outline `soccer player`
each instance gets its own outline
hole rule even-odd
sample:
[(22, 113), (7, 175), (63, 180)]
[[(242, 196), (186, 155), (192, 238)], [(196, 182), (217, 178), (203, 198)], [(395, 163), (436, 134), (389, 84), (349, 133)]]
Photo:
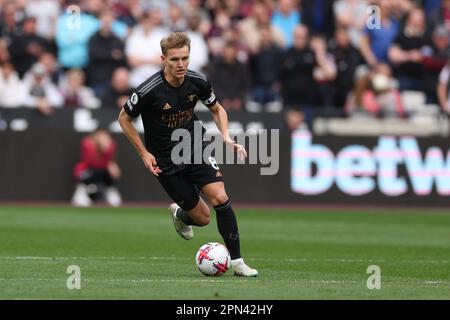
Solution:
[[(241, 256), (237, 221), (229, 199), (225, 191), (223, 179), (215, 160), (211, 156), (206, 164), (204, 160), (201, 164), (189, 163), (175, 164), (171, 157), (172, 148), (179, 142), (171, 139), (173, 131), (181, 128), (187, 130), (194, 142), (194, 121), (198, 120), (193, 112), (198, 99), (209, 109), (225, 143), (234, 150), (241, 159), (247, 156), (245, 148), (237, 143), (229, 137), (227, 113), (218, 101), (205, 75), (188, 69), (190, 50), (190, 40), (185, 33), (176, 32), (161, 40), (163, 69), (152, 75), (135, 89), (119, 114), (119, 122), (125, 134), (138, 153), (147, 169), (153, 174), (173, 201), (169, 208), (177, 233), (186, 240), (192, 239), (194, 235), (192, 226), (204, 226), (210, 223), (210, 208), (199, 195), (199, 191), (209, 200), (216, 212), (218, 229), (231, 255), (231, 266), (235, 275), (248, 277), (257, 276), (258, 272), (245, 264)], [(144, 128), (145, 147), (133, 124), (133, 119), (140, 115), (142, 119)], [(203, 151), (192, 148), (193, 153)]]

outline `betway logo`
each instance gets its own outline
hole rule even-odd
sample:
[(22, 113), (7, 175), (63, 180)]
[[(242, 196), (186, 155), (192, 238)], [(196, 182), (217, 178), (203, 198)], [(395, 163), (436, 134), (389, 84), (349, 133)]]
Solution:
[[(422, 153), (416, 139), (412, 137), (404, 137), (398, 138), (386, 136), (379, 138), (377, 146), (372, 150), (362, 145), (350, 145), (345, 147), (335, 155), (330, 149), (323, 145), (312, 144), (312, 135), (307, 131), (299, 131), (293, 132), (292, 146), (291, 187), (293, 191), (308, 195), (316, 195), (324, 193), (331, 188), (334, 183), (344, 193), (357, 196), (369, 193), (378, 187), (380, 192), (389, 196), (398, 196), (408, 192), (409, 184), (416, 195), (426, 196), (432, 192), (434, 184), (438, 194), (444, 196), (450, 196), (450, 150), (444, 151), (437, 147), (430, 147)], [(403, 166), (406, 172), (406, 176), (399, 176), (399, 166)]]

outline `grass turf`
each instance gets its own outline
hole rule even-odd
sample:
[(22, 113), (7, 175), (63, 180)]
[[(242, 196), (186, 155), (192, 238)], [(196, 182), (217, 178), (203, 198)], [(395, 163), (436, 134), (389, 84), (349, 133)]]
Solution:
[[(100, 208), (78, 209), (67, 207), (30, 207), (4, 206), (0, 209), (0, 299), (252, 299), (450, 299), (450, 212), (367, 211), (268, 209), (235, 209), (238, 214), (242, 252), (247, 263), (259, 271), (260, 277), (247, 279), (232, 276), (231, 271), (219, 278), (202, 276), (196, 268), (194, 260), (195, 252), (203, 243), (213, 241), (223, 242), (217, 230), (214, 214), (210, 226), (195, 229), (195, 238), (190, 241), (182, 240), (175, 232), (167, 210), (162, 208)], [(381, 268), (381, 290), (368, 290), (367, 285), (367, 267), (375, 264)], [(70, 274), (65, 272), (70, 264), (81, 268), (81, 290), (67, 290), (66, 281)]]

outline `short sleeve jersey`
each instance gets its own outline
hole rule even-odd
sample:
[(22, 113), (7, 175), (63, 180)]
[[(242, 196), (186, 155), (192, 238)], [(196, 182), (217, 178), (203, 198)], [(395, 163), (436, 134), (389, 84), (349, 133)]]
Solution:
[(194, 113), (194, 109), (199, 99), (207, 108), (214, 106), (217, 100), (215, 95), (207, 78), (204, 74), (190, 70), (187, 71), (185, 78), (181, 86), (175, 87), (168, 83), (164, 76), (163, 70), (160, 71), (154, 74), (134, 90), (131, 96), (124, 105), (124, 109), (127, 114), (132, 117), (136, 117), (141, 116), (143, 122), (145, 143), (146, 149), (155, 156), (158, 165), (164, 174), (172, 174), (182, 169), (181, 165), (175, 166), (171, 160), (171, 152), (173, 147), (179, 143), (179, 141), (171, 141), (173, 131), (182, 128), (190, 132), (191, 137), (191, 141), (194, 141), (193, 135), (194, 131), (194, 121), (198, 120)]

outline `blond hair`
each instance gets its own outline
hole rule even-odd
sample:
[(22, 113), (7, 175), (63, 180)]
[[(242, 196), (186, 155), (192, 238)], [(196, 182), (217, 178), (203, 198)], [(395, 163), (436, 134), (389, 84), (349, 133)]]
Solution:
[(190, 49), (190, 40), (186, 33), (180, 32), (175, 32), (164, 38), (160, 41), (161, 50), (163, 55), (166, 55), (169, 49), (178, 49), (183, 47), (186, 46)]

